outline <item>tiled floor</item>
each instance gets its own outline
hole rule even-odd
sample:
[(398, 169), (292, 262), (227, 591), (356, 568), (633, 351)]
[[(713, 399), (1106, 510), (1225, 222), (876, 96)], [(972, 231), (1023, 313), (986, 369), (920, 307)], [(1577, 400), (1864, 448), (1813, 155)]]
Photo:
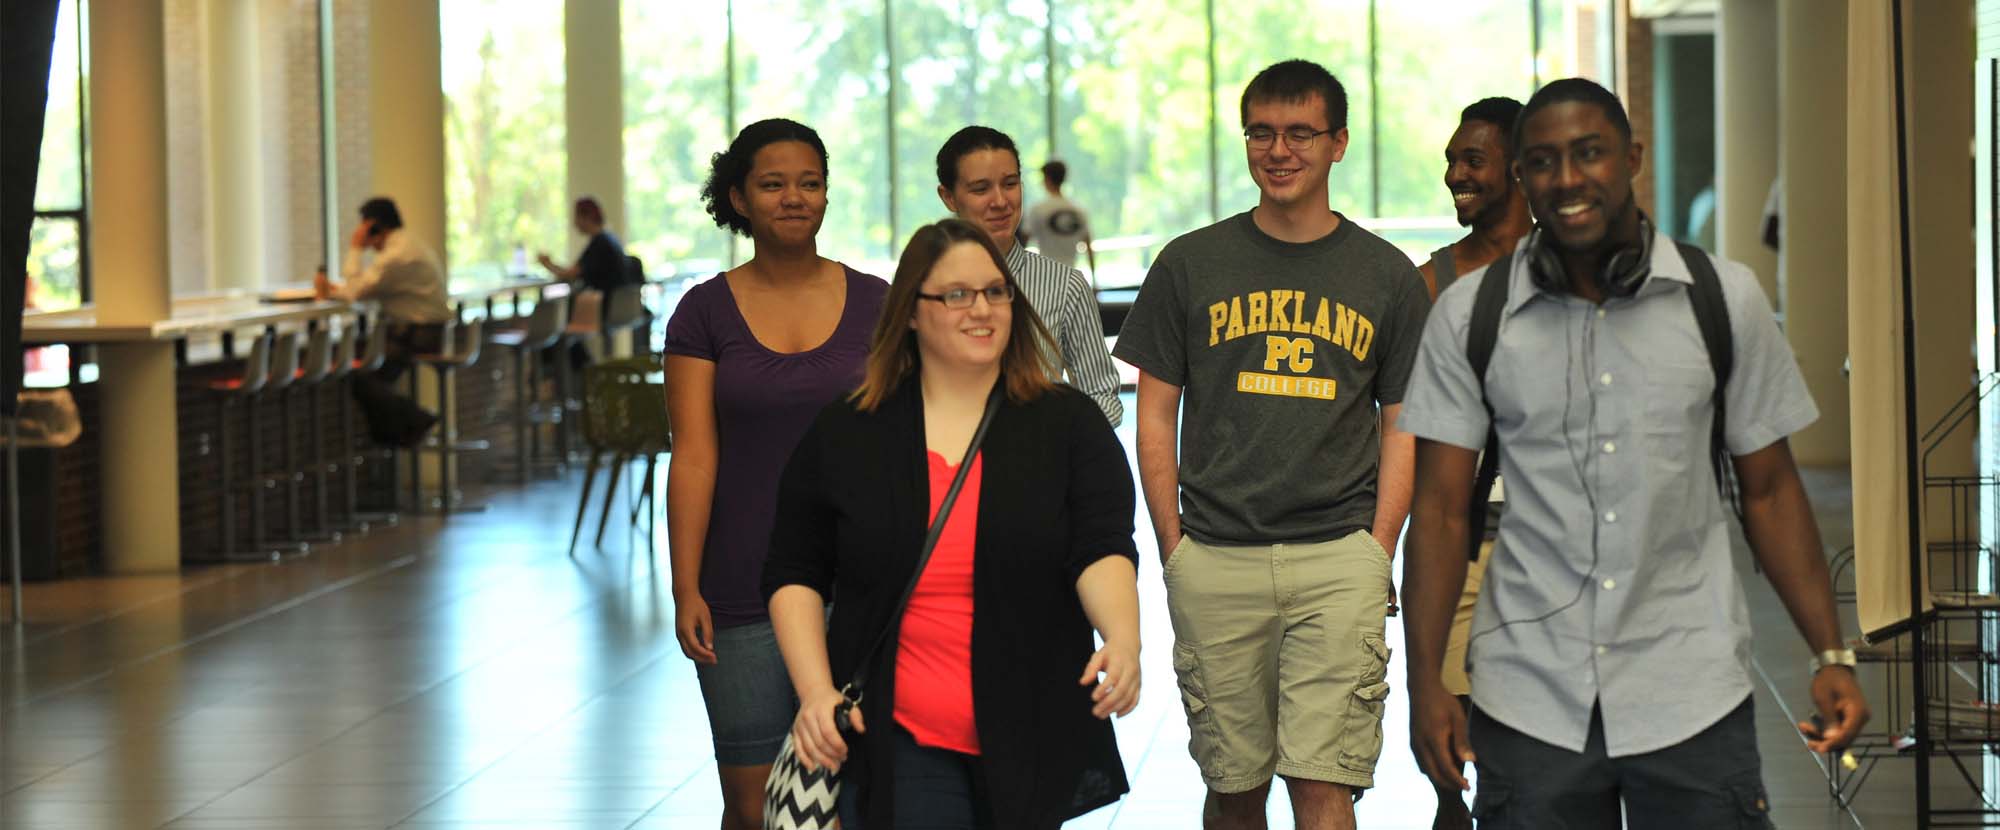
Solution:
[[(30, 586), (27, 627), (0, 635), (0, 829), (119, 828), (359, 830), (363, 828), (712, 828), (720, 806), (693, 669), (675, 647), (664, 551), (653, 568), (640, 540), (614, 532), (603, 550), (564, 556), (576, 481), (497, 490), (490, 512), (443, 521), (427, 517), (283, 564), (203, 569), (175, 577), (81, 580)], [(1126, 830), (1196, 827), (1200, 792), (1167, 662), (1170, 641), (1156, 564), (1142, 569), (1147, 689), (1140, 708), (1117, 728), (1135, 786), (1129, 797), (1070, 826)], [(1767, 777), (1779, 827), (1911, 827), (1909, 764), (1887, 760), (1864, 791), (1855, 818), (1829, 805), (1821, 777), (1771, 697), (1760, 690), (1758, 703)], [(1433, 799), (1406, 750), (1405, 708), (1399, 697), (1390, 705), (1378, 788), (1359, 805), (1364, 828), (1427, 828)], [(1804, 700), (1802, 648), (1767, 586), (1751, 581), (1760, 660), (1793, 704)], [(1281, 793), (1272, 799), (1273, 826), (1290, 826)], [(1816, 489), (1838, 495), (1839, 480), (1828, 478)]]

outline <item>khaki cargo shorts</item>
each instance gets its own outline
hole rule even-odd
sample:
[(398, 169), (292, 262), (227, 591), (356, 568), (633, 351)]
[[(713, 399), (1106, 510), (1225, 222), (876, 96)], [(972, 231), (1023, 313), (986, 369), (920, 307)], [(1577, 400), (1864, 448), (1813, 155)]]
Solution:
[(1190, 750), (1210, 790), (1223, 793), (1245, 792), (1269, 782), (1273, 775), (1369, 788), (1382, 745), (1381, 721), (1389, 687), (1385, 677), (1390, 654), (1384, 640), (1385, 606), (1391, 584), (1388, 556), (1368, 532), (1361, 531), (1331, 542), (1240, 547), (1206, 545), (1183, 536), (1164, 566), (1170, 617), (1176, 637), (1172, 657), (1190, 729)]
[(1452, 619), (1441, 677), (1446, 690), (1456, 696), (1469, 696), (1471, 692), (1467, 660), (1467, 652), (1472, 622), (1485, 570), (1493, 552), (1493, 542), (1487, 540), (1481, 547), (1479, 558), (1469, 563), (1465, 582)]

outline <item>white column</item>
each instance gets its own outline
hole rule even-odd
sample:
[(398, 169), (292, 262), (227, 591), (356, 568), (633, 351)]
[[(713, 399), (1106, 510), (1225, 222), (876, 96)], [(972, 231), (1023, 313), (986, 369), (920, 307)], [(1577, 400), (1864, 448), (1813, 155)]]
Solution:
[(570, 199), (591, 194), (603, 205), (608, 228), (622, 236), (624, 232), (625, 208), (621, 38), (620, 0), (567, 0), (565, 8), (565, 101), (567, 184)]
[[(565, 0), (565, 137), (568, 194), (571, 200), (584, 195), (594, 196), (604, 209), (607, 227), (622, 238), (625, 230), (622, 81), (620, 0)], [(611, 348), (613, 356), (631, 355), (631, 331), (617, 335)], [(571, 251), (581, 250), (582, 238), (572, 235)]]
[(1717, 179), (1720, 191), (1717, 230), (1718, 252), (1725, 258), (1748, 265), (1757, 275), (1774, 307), (1779, 307), (1777, 254), (1762, 242), (1762, 217), (1769, 192), (1778, 171), (1778, 115), (1779, 109), (1777, 0), (1737, 0), (1719, 5), (1717, 57)]
[(1792, 438), (1792, 450), (1800, 463), (1813, 466), (1843, 466), (1850, 456), (1848, 386), (1841, 369), (1848, 356), (1848, 253), (1840, 244), (1826, 244), (1822, 229), (1846, 227), (1849, 220), (1847, 70), (1845, 49), (1834, 47), (1847, 41), (1846, 3), (1817, 0), (1778, 0), (1779, 154), (1783, 251), (1778, 257), (1786, 330), (1809, 390), (1822, 411), (1820, 420)]
[(264, 284), (266, 225), (283, 221), (267, 210), (264, 201), (263, 125), (260, 84), (266, 73), (259, 62), (258, 3), (253, 0), (205, 0), (200, 7), (208, 44), (204, 77), (207, 121), (204, 137), (208, 183), (207, 227), (209, 239), (208, 289), (254, 291)]
[[(170, 316), (170, 282), (168, 252), (164, 16), (156, 0), (96, 0), (89, 16), (92, 175), (90, 185), (93, 297), (100, 324), (150, 324)], [(180, 563), (178, 440), (173, 349), (170, 343), (143, 342), (103, 346), (99, 351), (102, 540), (105, 568), (115, 574), (173, 571)]]
[[(369, 7), (369, 96), (373, 194), (395, 199), (409, 233), (434, 247), (449, 272), (446, 232), (444, 106), (441, 79), (440, 17), (437, 0), (373, 0)], [(353, 200), (340, 224), (344, 238), (359, 221), (354, 213), (360, 200)]]

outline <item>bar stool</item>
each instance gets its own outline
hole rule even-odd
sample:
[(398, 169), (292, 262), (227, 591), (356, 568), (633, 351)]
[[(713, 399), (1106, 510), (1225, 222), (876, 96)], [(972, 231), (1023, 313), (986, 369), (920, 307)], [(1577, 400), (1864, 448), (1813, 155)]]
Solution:
[[(324, 442), (320, 445), (323, 462), (321, 468), (321, 490), (323, 494), (334, 486), (327, 476), (340, 476), (343, 494), (352, 492), (350, 488), (353, 483), (353, 454), (351, 412), (353, 405), (345, 391), (348, 380), (357, 360), (359, 333), (355, 319), (346, 318), (334, 347), (334, 353), (325, 384), (339, 388), (337, 403), (339, 414), (336, 419), (338, 436), (337, 451), (330, 460), (324, 459)], [(353, 504), (342, 502), (339, 529), (343, 533), (353, 525)], [(322, 495), (322, 506), (331, 501), (329, 497)]]
[[(476, 512), (484, 509), (483, 505), (459, 505), (454, 503), (455, 493), (452, 484), (453, 469), (458, 453), (487, 450), (490, 443), (484, 440), (461, 440), (453, 403), (452, 380), (458, 370), (468, 368), (479, 360), (482, 342), (483, 321), (475, 320), (465, 326), (462, 349), (454, 342), (451, 331), (447, 329), (441, 352), (414, 355), (411, 362), (419, 367), (430, 367), (437, 373), (440, 407), (440, 434), (412, 450), (412, 458), (420, 460), (424, 450), (435, 450), (438, 455), (440, 471), (437, 506), (441, 515), (447, 516), (454, 512)], [(415, 505), (412, 509), (421, 512), (421, 464), (413, 464), (411, 492)]]
[[(563, 412), (562, 397), (559, 392), (556, 402), (545, 406), (537, 400), (540, 381), (540, 360), (527, 358), (555, 347), (562, 342), (568, 307), (567, 298), (541, 299), (533, 310), (525, 327), (496, 331), (489, 339), (492, 345), (512, 349), (515, 387), (514, 431), (516, 454), (514, 474), (519, 483), (526, 484), (540, 456), (540, 425), (544, 423), (561, 424)], [(557, 354), (557, 360), (567, 361), (567, 354)]]
[[(303, 553), (309, 550), (301, 529), (299, 486), (303, 479), (290, 426), (294, 421), (292, 405), (295, 381), (300, 372), (299, 336), (297, 332), (285, 332), (277, 335), (271, 358), (271, 369), (265, 388), (266, 394), (276, 394), (279, 398), (282, 419), (279, 430), (282, 446), (279, 471), (272, 472), (252, 467), (258, 486), (271, 491), (283, 486), (285, 490), (288, 545), (270, 547), (273, 558), (286, 552)], [(261, 536), (254, 542), (261, 546), (269, 543)]]
[(237, 497), (229, 416), (234, 402), (241, 401), (247, 412), (247, 431), (251, 434), (249, 462), (253, 475), (248, 494), (253, 538), (260, 541), (264, 531), (261, 490), (254, 477), (261, 466), (257, 426), (257, 401), (270, 376), (272, 336), (267, 330), (254, 339), (241, 376), (208, 382), (207, 389), (217, 399), (221, 505), (220, 530), (215, 559), (221, 561), (272, 558), (266, 553), (241, 551), (237, 549), (235, 504)]
[[(605, 293), (600, 326), (602, 331), (604, 355), (607, 359), (613, 354), (614, 341), (618, 333), (638, 328), (646, 311), (643, 303), (642, 284), (625, 284)], [(634, 335), (634, 356), (645, 356), (648, 346), (641, 337)]]
[[(295, 375), (294, 386), (305, 394), (308, 406), (306, 429), (309, 445), (309, 459), (296, 476), (294, 491), (310, 477), (313, 495), (313, 526), (310, 533), (295, 534), (313, 542), (338, 542), (342, 533), (329, 526), (327, 490), (330, 475), (338, 470), (338, 464), (329, 465), (326, 454), (326, 436), (322, 423), (321, 389), (334, 373), (333, 317), (329, 317), (313, 328), (308, 337), (303, 365)], [(290, 429), (293, 422), (288, 410), (286, 428)], [(287, 390), (286, 402), (289, 407), (291, 390)], [(290, 446), (289, 431), (286, 438)]]
[(557, 402), (561, 416), (556, 432), (558, 452), (566, 465), (571, 460), (574, 433), (582, 421), (584, 405), (578, 376), (569, 354), (590, 338), (601, 335), (605, 301), (604, 292), (581, 289), (573, 286), (569, 317), (559, 341), (561, 358), (557, 363)]
[(393, 473), (398, 468), (395, 448), (356, 449), (353, 420), (356, 405), (352, 400), (354, 374), (358, 372), (376, 372), (385, 364), (388, 344), (388, 325), (378, 317), (365, 326), (366, 347), (360, 358), (354, 358), (356, 336), (342, 337), (342, 352), (344, 356), (336, 370), (336, 378), (346, 389), (348, 400), (341, 408), (340, 425), (343, 466), (343, 504), (348, 530), (365, 534), (376, 522), (393, 527), (400, 519), (395, 512), (364, 512), (359, 509), (359, 475), (370, 462), (386, 461), (392, 473), (388, 490), (393, 508), (396, 491)]

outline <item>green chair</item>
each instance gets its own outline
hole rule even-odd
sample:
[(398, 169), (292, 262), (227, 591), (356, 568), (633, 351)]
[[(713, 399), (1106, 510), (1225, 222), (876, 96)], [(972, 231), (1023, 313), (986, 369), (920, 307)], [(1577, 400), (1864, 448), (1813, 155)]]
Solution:
[(670, 424), (658, 365), (648, 358), (627, 358), (601, 362), (584, 368), (583, 426), (587, 457), (586, 472), (569, 550), (572, 557), (585, 520), (596, 475), (605, 455), (611, 454), (610, 477), (594, 543), (599, 546), (614, 505), (621, 472), (634, 460), (643, 456), (647, 462), (641, 491), (627, 518), (637, 525), (641, 508), (646, 510), (646, 533), (649, 555), (653, 548), (655, 504), (653, 493), (659, 455), (671, 452)]

